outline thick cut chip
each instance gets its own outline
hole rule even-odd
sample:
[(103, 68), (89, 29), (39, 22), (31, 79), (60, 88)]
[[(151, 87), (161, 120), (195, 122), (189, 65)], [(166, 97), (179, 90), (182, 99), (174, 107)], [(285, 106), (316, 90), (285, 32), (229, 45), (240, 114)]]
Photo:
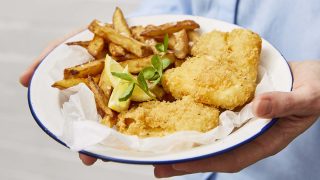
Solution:
[(100, 77), (99, 84), (98, 84), (100, 88), (101, 88), (104, 93), (106, 97), (110, 97), (112, 90), (112, 85), (109, 77), (107, 73), (108, 69), (107, 69), (108, 67), (107, 62), (105, 59), (104, 68), (102, 72)]
[(71, 46), (76, 46), (74, 45), (80, 46), (86, 48), (90, 45), (88, 44), (92, 41), (75, 41), (73, 42), (67, 42), (66, 45)]
[(106, 97), (103, 92), (100, 88), (97, 83), (95, 83), (93, 79), (90, 77), (88, 77), (88, 81), (87, 85), (92, 92), (93, 92), (95, 99), (97, 107), (97, 108), (103, 112), (105, 116), (110, 116), (108, 117), (112, 118), (114, 117), (114, 113), (113, 112), (108, 106), (109, 97)]
[(90, 42), (88, 46), (88, 48), (87, 48), (89, 53), (96, 58), (98, 57), (103, 50), (105, 45), (104, 40), (103, 38), (96, 35), (95, 35), (93, 39)]
[(126, 53), (124, 56), (120, 56), (116, 57), (117, 56), (112, 56), (113, 59), (120, 62), (121, 61), (123, 61), (132, 59), (136, 59), (139, 58), (135, 55), (130, 53)]
[(95, 76), (101, 73), (104, 67), (104, 59), (100, 59), (100, 60), (89, 61), (89, 62), (83, 64), (68, 68), (64, 69), (64, 79), (75, 78), (86, 78), (89, 76)]
[(135, 74), (139, 73), (141, 70), (147, 67), (151, 66), (151, 60), (152, 56), (148, 56), (148, 57), (133, 59), (120, 62), (120, 64), (123, 68), (124, 67), (128, 66), (129, 72)]
[(95, 34), (99, 35), (107, 40), (112, 42), (122, 47), (128, 51), (138, 56), (139, 57), (144, 57), (151, 53), (151, 51), (149, 47), (142, 43), (132, 38), (122, 35), (113, 29), (109, 27), (103, 26), (101, 26), (97, 20), (95, 20), (90, 24), (88, 29)]
[(200, 27), (199, 24), (198, 24), (192, 20), (183, 20), (185, 21), (180, 21), (173, 23), (168, 23), (157, 26), (150, 25), (146, 27), (144, 31), (140, 34), (143, 36), (153, 37), (157, 36), (161, 36), (166, 34), (170, 34), (183, 30), (183, 29), (188, 30), (192, 30), (196, 29)]
[(126, 52), (125, 51), (122, 47), (117, 45), (113, 43), (110, 43), (109, 46), (109, 50), (110, 54), (114, 57), (125, 56)]
[(188, 36), (186, 30), (182, 29), (184, 30), (182, 30), (178, 32), (173, 34), (175, 41), (174, 48), (173, 46), (175, 56), (180, 59), (184, 59), (189, 53), (189, 43)]
[[(117, 7), (116, 7), (115, 11), (113, 15), (113, 27), (116, 31), (122, 35), (129, 37), (131, 37), (131, 33), (128, 25), (125, 19), (121, 9)], [(113, 43), (110, 43), (109, 48), (110, 54), (113, 56), (124, 56), (126, 53), (124, 49), (120, 46), (117, 45)]]
[[(55, 82), (52, 86), (52, 87), (57, 88), (61, 90), (69, 88), (77, 85), (81, 83), (85, 83), (86, 84), (88, 83), (87, 78), (72, 78), (70, 79), (65, 79), (58, 81)], [(94, 82), (99, 82), (100, 76), (98, 75), (95, 77), (93, 77)]]
[(197, 31), (187, 31), (189, 42), (189, 46), (192, 47), (200, 38), (200, 33)]
[(145, 42), (147, 39), (146, 37), (142, 36), (141, 37), (141, 33), (146, 29), (142, 26), (132, 26), (131, 29), (132, 37), (137, 40), (141, 42)]
[(125, 19), (121, 9), (117, 7), (116, 7), (115, 11), (113, 15), (113, 26), (115, 30), (123, 35), (128, 36), (126, 37), (131, 37), (131, 33), (128, 25)]
[(175, 47), (176, 41), (175, 36), (171, 35), (170, 37), (169, 35), (168, 44), (168, 48), (172, 50), (174, 50), (174, 45)]

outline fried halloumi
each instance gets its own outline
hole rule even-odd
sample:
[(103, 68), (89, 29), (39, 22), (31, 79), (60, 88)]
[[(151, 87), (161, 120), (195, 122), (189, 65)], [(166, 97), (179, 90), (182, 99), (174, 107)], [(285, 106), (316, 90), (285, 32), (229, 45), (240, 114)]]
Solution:
[(179, 67), (167, 70), (162, 79), (162, 84), (165, 90), (171, 93), (175, 98), (180, 99), (184, 96), (191, 96), (198, 102), (217, 107), (231, 110), (235, 108), (243, 105), (251, 99), (255, 92), (260, 54), (261, 50), (261, 38), (256, 34), (248, 30), (236, 29), (229, 33), (213, 31), (202, 36), (192, 48), (192, 55), (196, 57), (190, 58)]
[(177, 131), (181, 131), (185, 130), (194, 131), (205, 132), (210, 130), (218, 125), (219, 112), (216, 108), (207, 106), (200, 103), (194, 102), (192, 98), (188, 97), (184, 97), (183, 99), (172, 102), (168, 102), (152, 101), (146, 102), (139, 104), (139, 106), (132, 108), (128, 111), (120, 113), (118, 117), (119, 120), (116, 126), (119, 131), (125, 134), (133, 135), (137, 135), (141, 137), (156, 136), (162, 136), (167, 135), (173, 133)]

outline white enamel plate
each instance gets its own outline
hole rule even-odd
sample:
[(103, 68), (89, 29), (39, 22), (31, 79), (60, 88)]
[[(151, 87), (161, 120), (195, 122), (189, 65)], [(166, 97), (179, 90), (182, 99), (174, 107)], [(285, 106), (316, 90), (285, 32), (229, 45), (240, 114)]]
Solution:
[[(214, 144), (205, 145), (180, 152), (157, 155), (149, 153), (126, 151), (106, 147), (102, 148), (94, 147), (90, 149), (85, 149), (80, 152), (101, 159), (125, 163), (142, 164), (157, 164), (174, 163), (199, 159), (220, 154), (230, 150), (250, 141), (264, 132), (273, 125), (276, 120), (264, 120), (259, 121), (250, 121), (227, 137)], [(58, 60), (63, 58), (68, 49), (64, 42), (57, 47), (46, 57), (43, 60), (36, 70), (32, 78), (28, 92), (29, 107), (34, 118), (43, 131), (58, 142), (66, 146), (66, 144), (61, 140), (57, 136), (62, 129), (58, 122), (62, 119), (61, 106), (59, 100), (59, 90), (52, 88), (53, 81), (49, 73)], [(277, 91), (289, 92), (292, 88), (293, 79), (292, 74), (287, 62), (277, 50), (269, 43), (263, 39), (261, 59), (261, 62), (266, 69)], [(235, 28), (240, 28), (235, 25), (211, 19), (201, 17), (181, 15), (163, 15), (159, 16), (141, 17), (128, 19), (129, 25), (137, 25), (160, 24), (168, 22), (172, 22), (189, 19), (193, 20), (200, 24), (202, 32), (208, 32), (215, 29), (223, 31), (230, 31)], [(67, 40), (68, 41), (89, 40), (92, 36), (91, 32), (86, 30)]]

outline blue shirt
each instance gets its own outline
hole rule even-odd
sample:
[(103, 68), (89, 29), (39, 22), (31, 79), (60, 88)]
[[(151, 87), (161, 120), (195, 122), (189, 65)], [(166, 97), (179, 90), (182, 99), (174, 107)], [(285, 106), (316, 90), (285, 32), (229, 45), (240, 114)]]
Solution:
[[(288, 61), (305, 60), (320, 60), (320, 2), (317, 0), (220, 0), (163, 0), (153, 1), (149, 0), (143, 2), (140, 10), (133, 14), (136, 16), (162, 14), (187, 14), (208, 17), (234, 23), (257, 32), (264, 38), (273, 44), (284, 56)], [(276, 155), (260, 161), (252, 165), (237, 173), (230, 174), (226, 173), (218, 173), (215, 178), (218, 180), (238, 179), (245, 180), (253, 180), (288, 179), (292, 180), (297, 179), (320, 179), (320, 121), (318, 120), (315, 124), (304, 133), (297, 138), (287, 147)], [(176, 179), (198, 179), (206, 177), (202, 174), (181, 177)]]

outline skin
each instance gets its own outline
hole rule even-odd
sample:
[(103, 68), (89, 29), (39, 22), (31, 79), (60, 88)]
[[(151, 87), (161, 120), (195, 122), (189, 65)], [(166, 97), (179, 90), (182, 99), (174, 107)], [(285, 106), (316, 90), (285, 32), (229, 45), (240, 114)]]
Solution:
[[(257, 97), (253, 101), (253, 111), (256, 116), (264, 118), (270, 118), (277, 117), (279, 119), (269, 130), (252, 141), (224, 154), (200, 160), (176, 164), (164, 165), (155, 165), (154, 172), (155, 176), (159, 178), (175, 176), (203, 172), (229, 172), (231, 173), (238, 172), (256, 162), (268, 157), (276, 154), (283, 149), (298, 136), (309, 128), (316, 120), (320, 114), (320, 61), (302, 61), (295, 63), (291, 63), (291, 66), (295, 80), (292, 92), (272, 92), (263, 94)], [(35, 69), (41, 61), (51, 50), (64, 41), (64, 39), (56, 41), (51, 44), (44, 51), (24, 73), (20, 76), (20, 82), (23, 86), (28, 87), (30, 80)], [(79, 153), (79, 157), (85, 165), (93, 165), (98, 159)], [(65, 38), (72, 36), (72, 33)]]

